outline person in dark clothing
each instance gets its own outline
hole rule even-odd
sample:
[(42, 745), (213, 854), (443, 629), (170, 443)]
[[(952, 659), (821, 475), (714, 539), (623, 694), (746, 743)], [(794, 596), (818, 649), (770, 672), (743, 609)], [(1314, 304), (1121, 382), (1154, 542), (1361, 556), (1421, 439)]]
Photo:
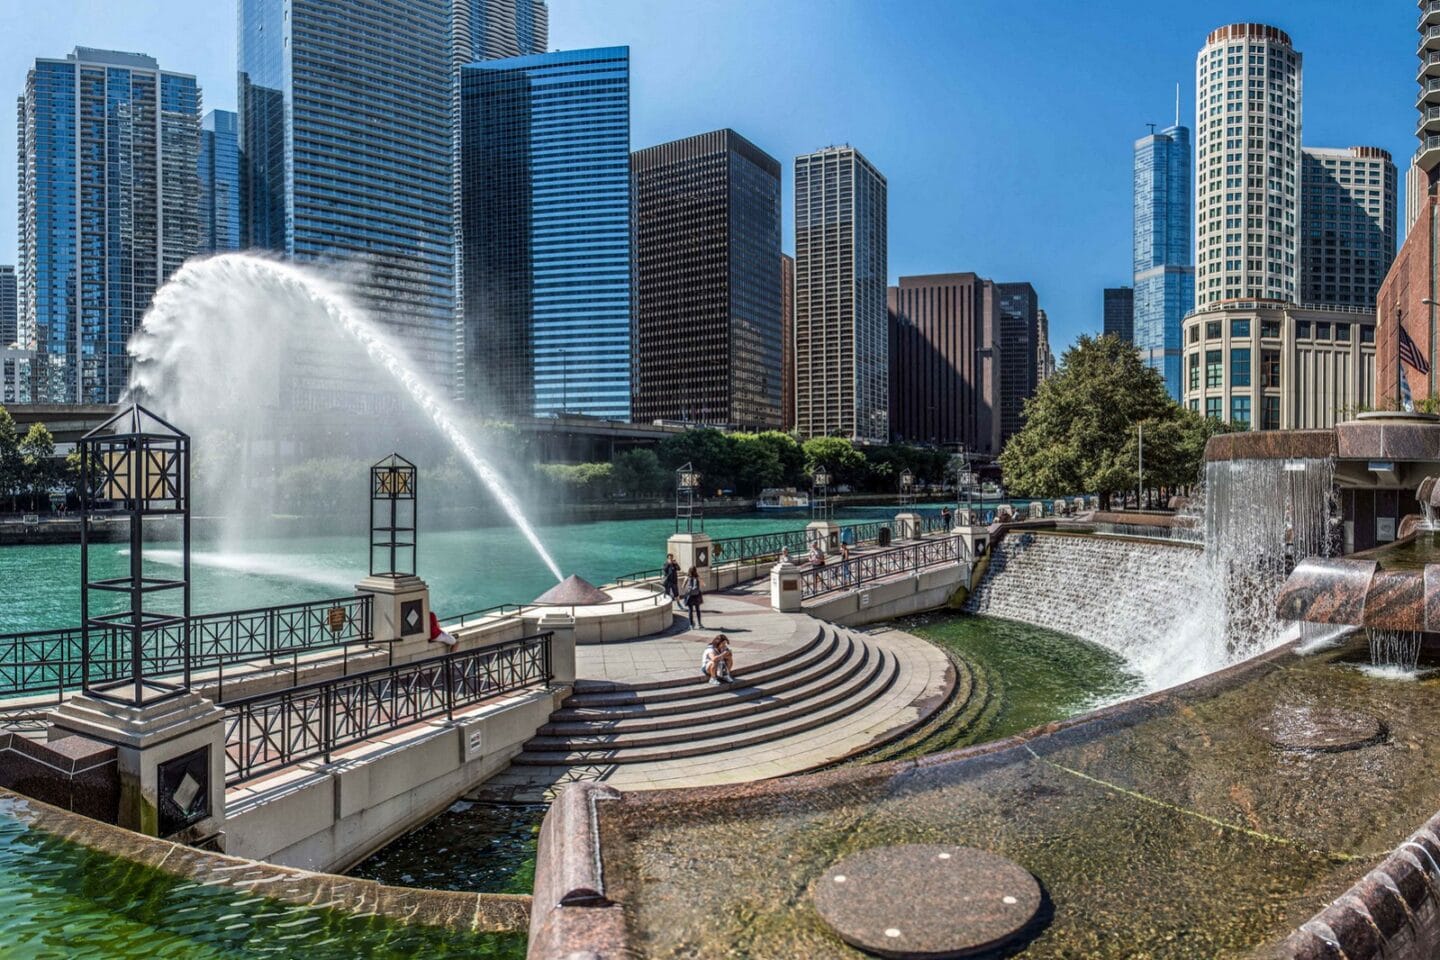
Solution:
[(944, 532), (948, 533), (953, 528), (952, 519), (952, 514), (948, 506), (943, 506), (940, 512), (941, 521), (944, 528)]
[(662, 586), (665, 595), (673, 600), (678, 601), (680, 597), (678, 583), (680, 568), (673, 554), (667, 554), (667, 559), (662, 568)]
[(684, 586), (684, 597), (692, 627), (703, 627), (703, 622), (701, 618), (701, 610), (703, 603), (703, 595), (701, 579), (697, 567), (693, 566), (689, 568)]

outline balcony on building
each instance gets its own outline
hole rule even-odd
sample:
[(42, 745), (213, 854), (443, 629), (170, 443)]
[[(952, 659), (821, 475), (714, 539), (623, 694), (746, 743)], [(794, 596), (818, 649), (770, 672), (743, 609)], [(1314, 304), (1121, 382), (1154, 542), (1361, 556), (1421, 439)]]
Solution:
[(1417, 130), (1417, 136), (1425, 137), (1431, 134), (1440, 134), (1440, 106), (1429, 106), (1420, 111), (1420, 120)]
[(1423, 26), (1420, 32), (1419, 54), (1423, 55), (1426, 51), (1440, 50), (1440, 24), (1430, 26)]
[(1427, 79), (1421, 84), (1419, 97), (1416, 105), (1419, 110), (1428, 105), (1440, 105), (1440, 78)]
[(1440, 0), (1419, 0), (1420, 18), (1419, 25), (1421, 29), (1440, 23)]
[(1431, 135), (1422, 138), (1420, 147), (1415, 156), (1415, 165), (1420, 169), (1427, 172), (1433, 171), (1440, 163), (1440, 136)]
[(1430, 51), (1422, 54), (1420, 60), (1420, 65), (1417, 77), (1417, 82), (1423, 83), (1426, 78), (1440, 77), (1440, 51)]

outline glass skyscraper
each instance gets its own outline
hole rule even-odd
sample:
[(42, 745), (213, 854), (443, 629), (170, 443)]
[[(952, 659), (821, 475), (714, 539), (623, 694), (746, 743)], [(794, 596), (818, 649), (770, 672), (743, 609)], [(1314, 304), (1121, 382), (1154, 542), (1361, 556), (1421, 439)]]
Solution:
[(580, 414), (622, 420), (630, 418), (632, 338), (628, 47), (617, 47), (542, 54), (470, 64), (462, 70), (461, 199), (464, 305), (462, 362), (465, 400), (507, 415)]
[(7, 346), (17, 341), (18, 327), (18, 291), (15, 267), (8, 265), (0, 265), (0, 347)]
[(1177, 124), (1134, 142), (1133, 341), (1143, 361), (1163, 376), (1168, 393), (1178, 401), (1181, 397), (1182, 320), (1194, 304), (1194, 271), (1191, 246), (1191, 211), (1192, 207), (1190, 130)]
[(18, 131), (21, 266), (24, 279), (17, 340), (34, 353), (33, 394), (36, 403), (115, 403), (129, 381), (127, 342), (159, 286), (196, 251), (199, 240), (199, 187), (200, 93), (194, 77), (165, 71), (149, 56), (79, 47), (65, 59), (36, 59), (19, 102)]
[(212, 110), (203, 118), (199, 156), (200, 214), (200, 252), (210, 253), (239, 249), (241, 242), (239, 165), (237, 131), (237, 116), (233, 111)]
[(447, 393), (453, 370), (454, 274), (451, 222), (451, 3), (443, 0), (239, 0), (239, 134), (242, 159), (242, 208), (248, 245), (274, 250), (296, 260), (333, 263), (357, 301), (385, 326), (430, 377), (437, 392)]

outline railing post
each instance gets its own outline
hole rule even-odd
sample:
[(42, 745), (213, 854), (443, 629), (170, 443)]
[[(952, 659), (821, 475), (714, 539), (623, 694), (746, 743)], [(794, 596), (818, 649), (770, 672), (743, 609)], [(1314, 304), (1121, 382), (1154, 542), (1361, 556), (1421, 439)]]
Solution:
[(447, 655), (442, 662), (442, 666), (444, 678), (447, 720), (453, 721), (454, 705), (454, 689), (452, 665), (454, 655)]
[(322, 696), (322, 734), (324, 750), (324, 760), (327, 765), (331, 762), (331, 752), (334, 739), (333, 720), (333, 684), (327, 684), (321, 688)]
[(278, 632), (276, 620), (276, 612), (273, 608), (266, 611), (265, 621), (266, 639), (266, 646), (270, 664), (274, 664), (277, 645), (277, 636)]

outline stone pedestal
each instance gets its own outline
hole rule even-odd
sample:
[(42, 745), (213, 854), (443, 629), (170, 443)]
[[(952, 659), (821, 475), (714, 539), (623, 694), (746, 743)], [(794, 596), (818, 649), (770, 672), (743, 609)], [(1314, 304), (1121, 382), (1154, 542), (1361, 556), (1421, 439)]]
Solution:
[(372, 630), (375, 643), (392, 643), (392, 655), (397, 662), (446, 651), (445, 645), (429, 642), (429, 606), (428, 585), (415, 575), (391, 576), (380, 575), (367, 577), (356, 585), (357, 592), (372, 594)]
[(806, 531), (806, 543), (807, 551), (818, 541), (827, 555), (833, 555), (838, 554), (840, 545), (840, 526), (832, 520), (814, 520), (807, 524)]
[(576, 647), (575, 618), (569, 614), (558, 612), (548, 612), (537, 622), (537, 632), (553, 632), (551, 643), (551, 670), (554, 684), (573, 684), (576, 678)]
[(982, 524), (958, 524), (952, 529), (952, 534), (961, 538), (965, 551), (965, 560), (973, 562), (984, 556), (988, 549), (989, 533), (988, 527)]
[(919, 539), (922, 535), (923, 529), (923, 521), (919, 514), (911, 512), (903, 512), (895, 515), (895, 538), (899, 540)]
[(951, 532), (958, 532), (961, 527), (976, 525), (980, 525), (980, 513), (979, 509), (964, 507), (957, 507), (954, 517), (954, 526)]
[(74, 695), (48, 714), (50, 740), (78, 735), (115, 746), (120, 782), (119, 825), (147, 835), (191, 842), (221, 834), (225, 819), (225, 711), (196, 693), (186, 693), (137, 705), (115, 703), (86, 694)]
[(1028, 506), (1028, 518), (1032, 520), (1039, 520), (1044, 518), (1044, 504), (1040, 501), (1032, 501)]
[(667, 540), (667, 553), (673, 554), (680, 567), (680, 579), (682, 584), (688, 570), (693, 566), (703, 573), (711, 564), (711, 538), (703, 532), (676, 533)]
[(796, 612), (802, 608), (799, 568), (791, 562), (781, 561), (772, 567), (770, 578), (772, 608), (782, 612)]

